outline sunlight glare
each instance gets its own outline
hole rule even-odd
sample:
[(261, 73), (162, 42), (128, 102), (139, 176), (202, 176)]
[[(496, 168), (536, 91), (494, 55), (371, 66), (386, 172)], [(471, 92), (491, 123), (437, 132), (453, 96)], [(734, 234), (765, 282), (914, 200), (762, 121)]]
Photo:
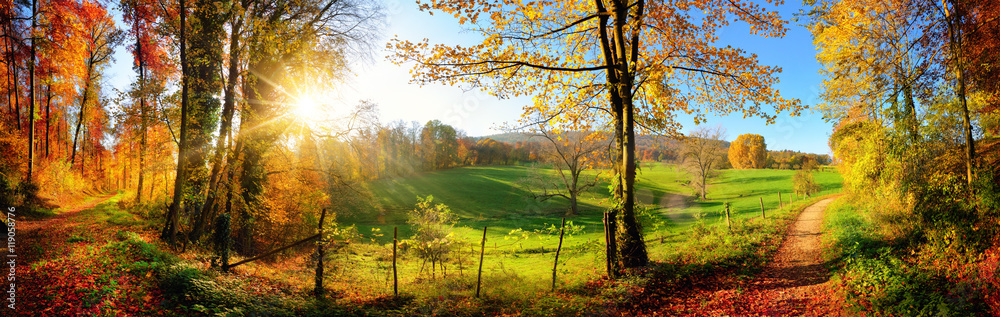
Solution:
[(296, 117), (301, 120), (307, 122), (315, 122), (321, 119), (323, 115), (322, 110), (322, 103), (318, 97), (313, 95), (308, 95), (298, 99), (294, 108), (293, 111)]

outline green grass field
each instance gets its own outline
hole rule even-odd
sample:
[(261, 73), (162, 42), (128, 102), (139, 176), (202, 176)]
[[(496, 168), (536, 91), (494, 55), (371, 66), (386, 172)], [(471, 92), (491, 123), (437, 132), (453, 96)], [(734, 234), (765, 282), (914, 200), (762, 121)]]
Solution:
[[(370, 285), (372, 291), (384, 293), (392, 289), (385, 287), (386, 253), (391, 251), (393, 227), (398, 227), (400, 240), (413, 235), (405, 221), (407, 212), (412, 209), (418, 197), (434, 195), (434, 202), (448, 205), (460, 219), (454, 230), (456, 238), (467, 244), (460, 249), (461, 264), (452, 264), (449, 270), (453, 274), (460, 269), (467, 276), (478, 259), (478, 247), (484, 226), (488, 226), (484, 274), (494, 279), (511, 278), (506, 289), (525, 288), (527, 292), (544, 289), (551, 276), (552, 262), (559, 235), (534, 232), (559, 223), (569, 205), (563, 198), (538, 203), (524, 190), (514, 185), (529, 172), (527, 167), (505, 166), (501, 167), (467, 167), (371, 183), (369, 189), (377, 199), (377, 207), (342, 214), (338, 220), (341, 225), (355, 224), (369, 247), (350, 256), (353, 262), (369, 267), (342, 278), (343, 285)], [(787, 206), (795, 170), (723, 170), (710, 184), (707, 201), (693, 199), (693, 190), (685, 186), (688, 177), (675, 166), (663, 164), (644, 165), (637, 179), (637, 200), (650, 211), (645, 232), (652, 261), (662, 261), (690, 250), (692, 226), (714, 230), (726, 225), (721, 212), (724, 203), (729, 202), (734, 223), (744, 223), (760, 216), (760, 200), (763, 196), (765, 210), (771, 212), (778, 208), (778, 192)], [(583, 226), (583, 230), (565, 238), (560, 259), (560, 286), (565, 287), (579, 285), (603, 273), (603, 237), (602, 214), (609, 204), (608, 184), (604, 181), (580, 197), (581, 214), (566, 219)], [(417, 258), (400, 260), (401, 283), (424, 281), (429, 275), (430, 263), (423, 274), (418, 274), (421, 264)], [(815, 178), (823, 190), (820, 195), (839, 192), (842, 180), (839, 174), (831, 172), (815, 172)], [(773, 215), (774, 219), (788, 218), (791, 207)], [(454, 291), (463, 287), (449, 287)]]

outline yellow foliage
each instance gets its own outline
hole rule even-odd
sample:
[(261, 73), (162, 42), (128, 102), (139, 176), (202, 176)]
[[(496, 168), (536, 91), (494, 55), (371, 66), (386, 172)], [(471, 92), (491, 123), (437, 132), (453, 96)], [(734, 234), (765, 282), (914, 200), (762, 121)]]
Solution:
[[(781, 68), (761, 65), (755, 56), (737, 48), (716, 46), (717, 33), (733, 21), (746, 22), (751, 33), (767, 37), (782, 37), (788, 29), (778, 13), (749, 2), (714, 0), (680, 1), (640, 1), (627, 7), (617, 7), (614, 1), (504, 1), (502, 5), (489, 1), (420, 0), (422, 10), (446, 13), (475, 26), (471, 30), (484, 36), (483, 43), (470, 46), (430, 44), (428, 40), (414, 42), (395, 39), (387, 44), (391, 60), (398, 64), (415, 62), (414, 81), (420, 83), (440, 82), (485, 88), (498, 97), (534, 96), (533, 104), (525, 106), (523, 119), (526, 123), (541, 116), (570, 130), (591, 130), (609, 121), (614, 115), (609, 94), (619, 94), (633, 107), (639, 133), (653, 131), (676, 136), (681, 126), (675, 117), (678, 112), (693, 114), (697, 123), (703, 121), (709, 112), (724, 114), (740, 111), (744, 117), (760, 117), (771, 123), (782, 110), (795, 115), (804, 107), (798, 100), (782, 98), (775, 88)], [(773, 105), (775, 114), (770, 114), (760, 108), (762, 104)], [(615, 85), (629, 85), (627, 96), (621, 93)], [(619, 37), (628, 43), (610, 39)], [(690, 11), (700, 12), (695, 18)]]
[(729, 161), (734, 168), (741, 169), (755, 169), (764, 168), (767, 162), (767, 153), (766, 146), (764, 139), (761, 135), (747, 133), (739, 135), (735, 141), (730, 144), (728, 155)]

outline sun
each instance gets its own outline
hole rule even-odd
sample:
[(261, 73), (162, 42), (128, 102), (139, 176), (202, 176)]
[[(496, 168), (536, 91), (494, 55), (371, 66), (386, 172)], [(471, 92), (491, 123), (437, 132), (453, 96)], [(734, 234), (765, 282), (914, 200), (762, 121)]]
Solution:
[(315, 122), (319, 120), (323, 117), (323, 104), (319, 96), (312, 95), (307, 95), (301, 97), (296, 101), (292, 110), (293, 114), (300, 120), (307, 122)]

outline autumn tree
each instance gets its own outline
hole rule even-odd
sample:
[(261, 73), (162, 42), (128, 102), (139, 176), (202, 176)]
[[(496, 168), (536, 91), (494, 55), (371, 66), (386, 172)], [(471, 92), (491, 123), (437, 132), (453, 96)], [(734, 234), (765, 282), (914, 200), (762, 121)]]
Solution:
[(30, 15), (31, 24), (28, 33), (30, 43), (29, 58), (29, 89), (28, 101), (29, 105), (28, 122), (29, 122), (28, 129), (29, 133), (28, 138), (28, 165), (26, 178), (27, 182), (32, 182), (32, 173), (34, 169), (35, 155), (35, 124), (36, 120), (35, 116), (36, 112), (36, 71), (37, 45), (38, 41), (37, 37), (36, 28), (38, 20), (37, 0), (31, 0), (31, 8)]
[(22, 12), (18, 7), (24, 3), (11, 0), (5, 0), (0, 8), (0, 22), (3, 33), (3, 58), (5, 66), (5, 97), (8, 108), (6, 118), (12, 127), (16, 127), (18, 132), (22, 131), (21, 118), (21, 88), (23, 84), (21, 77), (22, 65), (27, 54), (24, 44), (25, 33), (24, 17), (20, 16)]
[(474, 164), (479, 165), (483, 164), (490, 165), (508, 164), (511, 159), (511, 155), (513, 150), (513, 146), (504, 142), (500, 142), (490, 138), (485, 138), (477, 141), (474, 147), (475, 155)]
[(437, 120), (431, 120), (426, 123), (423, 128), (420, 135), (420, 151), (424, 164), (425, 170), (434, 170), (445, 169), (453, 166), (458, 160), (458, 153), (459, 145), (457, 139), (457, 131), (452, 127)]
[(73, 103), (79, 93), (75, 84), (82, 82), (85, 58), (83, 39), (83, 28), (79, 27), (77, 12), (79, 7), (76, 2), (65, 0), (44, 1), (40, 10), (46, 13), (41, 16), (40, 30), (38, 71), (40, 90), (44, 90), (45, 102), (43, 114), (39, 114), (45, 119), (44, 156), (48, 159), (57, 159), (70, 154), (62, 149), (69, 149), (65, 135), (67, 130), (69, 105)]
[(795, 193), (804, 195), (810, 197), (814, 194), (818, 193), (820, 190), (819, 184), (815, 181), (813, 173), (811, 169), (804, 169), (797, 171), (793, 178), (793, 189)]
[(570, 207), (566, 216), (579, 215), (578, 200), (581, 193), (597, 185), (598, 176), (587, 177), (584, 172), (600, 167), (604, 163), (608, 161), (606, 149), (609, 145), (607, 135), (599, 132), (563, 132), (550, 130), (542, 123), (532, 129), (547, 141), (548, 145), (544, 148), (542, 161), (551, 164), (558, 177), (553, 181), (549, 181), (548, 175), (528, 175), (530, 182), (526, 183), (535, 188), (527, 188), (531, 191), (541, 190), (541, 193), (535, 194), (535, 198), (543, 201), (556, 197), (563, 197), (569, 201)]
[(702, 199), (708, 199), (706, 194), (709, 178), (713, 177), (715, 171), (722, 160), (725, 131), (721, 126), (715, 128), (701, 127), (691, 132), (685, 137), (683, 149), (681, 155), (683, 158), (682, 165), (691, 177), (691, 185), (698, 193)]
[(371, 36), (379, 27), (381, 11), (375, 4), (359, 1), (309, 0), (305, 1), (280, 1), (276, 4), (248, 2), (239, 4), (238, 11), (247, 14), (242, 26), (248, 29), (240, 41), (245, 44), (241, 63), (246, 70), (242, 75), (241, 96), (245, 103), (240, 112), (240, 127), (235, 146), (240, 149), (237, 181), (242, 206), (234, 221), (241, 226), (236, 230), (243, 240), (249, 236), (254, 218), (267, 213), (265, 190), (267, 182), (267, 168), (265, 163), (270, 154), (269, 148), (277, 141), (288, 121), (287, 115), (298, 96), (291, 94), (295, 91), (322, 90), (346, 68), (348, 56), (362, 56), (368, 52)]
[(756, 169), (765, 168), (767, 161), (767, 155), (766, 144), (762, 136), (755, 134), (748, 133), (739, 135), (736, 140), (731, 143), (728, 152), (728, 159), (734, 168), (741, 169)]
[(166, 56), (164, 43), (169, 43), (168, 39), (156, 30), (158, 18), (161, 14), (157, 3), (146, 0), (122, 0), (121, 4), (124, 22), (129, 25), (127, 35), (135, 42), (129, 47), (133, 55), (133, 66), (138, 75), (137, 81), (133, 88), (133, 94), (138, 103), (134, 103), (139, 107), (137, 132), (139, 136), (138, 167), (138, 177), (136, 189), (136, 203), (141, 203), (147, 166), (146, 162), (148, 142), (148, 132), (151, 122), (152, 110), (149, 106), (151, 93), (158, 90), (158, 85), (150, 85), (150, 70), (160, 73), (164, 72)]
[[(973, 93), (989, 94), (989, 89), (973, 92), (966, 73), (974, 72), (980, 78), (989, 78), (988, 70), (972, 71), (968, 61), (981, 55), (967, 46), (970, 38), (980, 45), (990, 45), (971, 35), (980, 31), (989, 32), (992, 23), (983, 19), (993, 6), (990, 1), (941, 1), (921, 0), (863, 1), (817, 1), (813, 7), (811, 29), (819, 52), (817, 56), (827, 77), (823, 96), (824, 102), (818, 106), (828, 116), (839, 122), (842, 132), (868, 130), (882, 134), (868, 136), (878, 150), (864, 153), (883, 156), (890, 155), (899, 158), (875, 158), (874, 173), (885, 173), (887, 180), (901, 179), (909, 183), (917, 182), (926, 173), (927, 163), (937, 155), (925, 146), (934, 142), (925, 142), (918, 113), (934, 112), (939, 105), (947, 104), (938, 101), (942, 92), (958, 104), (954, 111), (962, 120), (965, 152), (966, 178), (968, 184), (972, 183), (975, 157), (974, 120), (969, 96)], [(858, 125), (879, 125), (879, 129), (857, 129)], [(900, 162), (898, 174), (895, 166), (884, 162)], [(941, 91), (939, 87), (949, 87), (951, 92)]]
[[(87, 113), (104, 110), (97, 104), (88, 106), (88, 102), (97, 102), (97, 89), (105, 66), (112, 61), (114, 49), (123, 41), (123, 32), (116, 27), (112, 18), (103, 5), (95, 2), (82, 1), (77, 8), (79, 22), (78, 27), (82, 28), (81, 37), (84, 53), (84, 70), (80, 85), (81, 86), (79, 110), (72, 146), (72, 152), (69, 160), (72, 165), (76, 163), (77, 146), (81, 128), (86, 120), (94, 119), (85, 117)], [(81, 164), (81, 170), (85, 169)]]
[(409, 246), (410, 252), (414, 252), (421, 260), (432, 262), (432, 277), (438, 264), (444, 269), (444, 265), (450, 258), (452, 253), (460, 246), (460, 242), (451, 231), (457, 222), (457, 218), (447, 205), (440, 203), (435, 204), (431, 195), (425, 198), (418, 196), (418, 201), (414, 209), (408, 213), (408, 223), (412, 225), (414, 233), (411, 239), (405, 241)]
[[(961, 54), (966, 58), (968, 65), (974, 65), (966, 69), (969, 80), (970, 88), (984, 95), (984, 107), (979, 110), (980, 114), (989, 116), (1000, 117), (1000, 68), (988, 66), (996, 62), (996, 52), (1000, 51), (1000, 22), (1000, 3), (993, 1), (980, 0), (960, 2), (966, 6), (964, 10), (966, 17), (960, 27), (962, 32), (965, 36)], [(1000, 134), (999, 124), (994, 127), (994, 135)]]
[(698, 122), (703, 121), (707, 112), (721, 113), (741, 112), (746, 116), (761, 116), (771, 123), (776, 117), (761, 110), (761, 104), (772, 104), (776, 112), (789, 111), (796, 115), (802, 105), (796, 100), (783, 99), (773, 87), (779, 68), (760, 65), (755, 57), (737, 48), (716, 46), (717, 32), (734, 20), (748, 22), (751, 33), (772, 37), (784, 36), (786, 29), (778, 14), (755, 4), (726, 1), (678, 1), (658, 2), (610, 0), (512, 3), (434, 0), (420, 3), (423, 10), (453, 15), (470, 31), (483, 37), (482, 43), (470, 46), (432, 45), (427, 41), (415, 43), (398, 39), (388, 45), (395, 52), (391, 56), (396, 63), (415, 62), (414, 80), (421, 83), (440, 82), (485, 88), (500, 98), (534, 95), (534, 105), (526, 107), (525, 118), (543, 117), (568, 125), (574, 130), (583, 130), (595, 123), (609, 122), (613, 130), (617, 179), (614, 192), (618, 205), (609, 212), (622, 215), (622, 243), (616, 247), (626, 268), (643, 267), (648, 259), (634, 213), (635, 149), (635, 127), (676, 135), (680, 124), (673, 119), (679, 110), (694, 114)]

